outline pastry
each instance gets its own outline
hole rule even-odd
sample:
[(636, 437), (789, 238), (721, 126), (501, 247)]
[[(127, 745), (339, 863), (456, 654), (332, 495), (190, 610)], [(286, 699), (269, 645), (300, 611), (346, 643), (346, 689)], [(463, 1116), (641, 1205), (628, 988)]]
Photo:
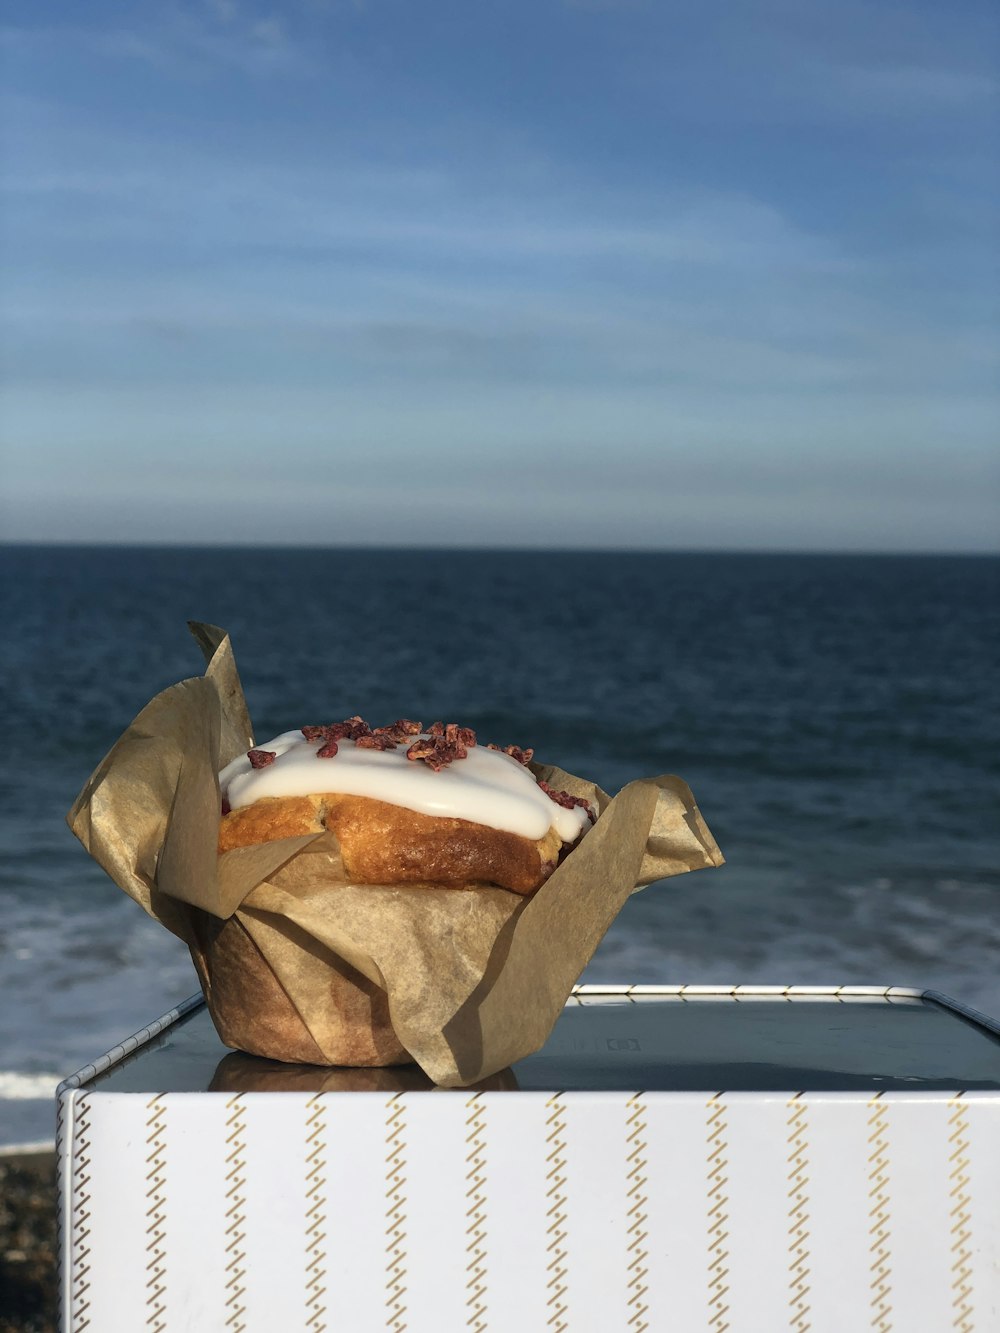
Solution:
[(346, 877), (353, 883), (425, 885), (465, 889), (487, 884), (525, 895), (536, 891), (589, 826), (594, 814), (587, 802), (539, 781), (529, 767), (532, 751), (479, 745), (471, 729), (436, 722), (424, 732), (419, 723), (405, 720), (374, 730), (357, 717), (342, 723), (287, 732), (235, 760), (219, 774), (223, 804), (218, 851), (223, 852), (276, 839), (332, 831), (339, 843)]

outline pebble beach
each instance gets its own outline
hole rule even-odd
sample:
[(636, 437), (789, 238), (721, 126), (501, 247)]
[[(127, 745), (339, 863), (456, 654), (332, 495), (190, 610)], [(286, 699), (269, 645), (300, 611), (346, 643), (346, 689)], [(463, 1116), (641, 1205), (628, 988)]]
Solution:
[(57, 1326), (57, 1219), (54, 1153), (11, 1153), (0, 1158), (0, 1333), (55, 1333)]

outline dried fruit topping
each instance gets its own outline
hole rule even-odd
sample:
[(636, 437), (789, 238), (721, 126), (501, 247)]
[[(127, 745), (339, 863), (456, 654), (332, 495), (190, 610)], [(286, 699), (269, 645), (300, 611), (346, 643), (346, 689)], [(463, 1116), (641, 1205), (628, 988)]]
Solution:
[(275, 752), (268, 751), (260, 749), (252, 749), (247, 752), (247, 756), (253, 769), (260, 769), (265, 767), (274, 762), (277, 756)]
[(379, 736), (386, 736), (396, 744), (400, 743), (410, 737), (418, 735), (422, 728), (419, 722), (406, 719), (398, 719), (397, 721), (387, 726), (375, 728), (373, 734)]
[(438, 772), (456, 759), (467, 757), (467, 749), (454, 741), (449, 741), (444, 735), (431, 735), (417, 740), (406, 751), (406, 758), (413, 761), (424, 761), (433, 771)]
[(451, 759), (446, 758), (439, 748), (442, 739), (438, 737), (428, 737), (416, 741), (406, 750), (406, 758), (411, 761), (424, 761), (433, 771), (440, 772)]
[(584, 808), (592, 823), (596, 823), (596, 817), (590, 803), (584, 798), (572, 795), (565, 791), (556, 790), (539, 778), (538, 785), (554, 802), (564, 808), (571, 809), (577, 807)]
[(385, 752), (414, 737), (419, 737), (407, 749), (407, 759), (425, 761), (436, 772), (455, 760), (467, 758), (469, 747), (476, 745), (476, 734), (472, 729), (453, 723), (434, 722), (426, 735), (422, 735), (422, 724), (418, 721), (402, 718), (389, 725), (372, 729), (359, 715), (341, 722), (323, 726), (305, 726), (300, 729), (308, 742), (324, 742), (316, 755), (321, 758), (331, 758), (337, 754), (339, 740), (350, 739), (359, 748)]
[(534, 755), (534, 750), (531, 748), (524, 748), (514, 745), (503, 747), (491, 743), (486, 748), (504, 753), (513, 758), (518, 762), (524, 765), (528, 765), (531, 761)]
[[(427, 728), (426, 734), (411, 744), (406, 753), (409, 760), (425, 762), (433, 771), (439, 771), (457, 759), (468, 758), (468, 747), (476, 745), (476, 734), (471, 728), (462, 727), (455, 723), (445, 723), (438, 721)], [(399, 722), (397, 726), (405, 725)]]
[(438, 761), (438, 766), (431, 765), (436, 771), (457, 759), (463, 759), (467, 757), (467, 749), (463, 746), (450, 743), (446, 741), (438, 747), (435, 753)]
[(391, 724), (374, 728), (372, 735), (387, 737), (396, 744), (421, 733), (422, 727), (421, 722), (408, 719), (399, 719)]
[(397, 743), (390, 735), (383, 731), (378, 730), (367, 736), (359, 736), (355, 743), (358, 748), (370, 749), (381, 751), (396, 749)]
[[(444, 728), (444, 739), (451, 745), (458, 746), (461, 751), (467, 747), (476, 745), (476, 734), (471, 728), (461, 727), (454, 723), (447, 723)], [(460, 757), (467, 757), (463, 753)]]
[(302, 733), (307, 741), (311, 743), (321, 740), (325, 742), (317, 757), (328, 758), (337, 755), (337, 741), (344, 739), (357, 740), (372, 734), (372, 730), (364, 720), (356, 716), (341, 722), (320, 726), (309, 725), (301, 728)]
[(372, 731), (371, 727), (359, 716), (354, 716), (341, 722), (332, 724), (324, 729), (328, 739), (336, 741), (347, 739), (357, 741), (359, 737), (370, 735)]

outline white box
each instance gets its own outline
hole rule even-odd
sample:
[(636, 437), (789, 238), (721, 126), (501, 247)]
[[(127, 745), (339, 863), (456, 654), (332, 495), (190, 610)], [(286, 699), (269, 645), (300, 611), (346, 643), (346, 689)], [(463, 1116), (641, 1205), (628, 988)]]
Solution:
[(1000, 1317), (1000, 1028), (941, 996), (900, 988), (757, 987), (579, 987), (544, 1051), (515, 1067), (519, 1091), (206, 1091), (255, 1066), (252, 1057), (225, 1057), (197, 997), (62, 1084), (59, 1093), (65, 1332), (349, 1330), (353, 1333), (484, 1330), (803, 1331), (997, 1329)]

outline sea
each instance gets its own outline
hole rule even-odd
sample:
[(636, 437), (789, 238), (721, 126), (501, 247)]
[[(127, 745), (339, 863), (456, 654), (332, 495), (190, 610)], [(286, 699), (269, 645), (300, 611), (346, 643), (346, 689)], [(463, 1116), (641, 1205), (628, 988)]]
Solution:
[(675, 772), (688, 781), (727, 864), (655, 884), (629, 900), (582, 977), (588, 982), (653, 983), (894, 984), (937, 989), (989, 1014), (1000, 1015), (1000, 729), (997, 706), (1000, 635), (1000, 557), (350, 549), (43, 547), (0, 548), (5, 713), (0, 848), (0, 1146), (51, 1141), (55, 1083), (198, 989), (184, 946), (148, 918), (90, 859), (65, 826), (65, 812), (99, 760), (153, 694), (204, 667), (186, 620), (210, 621), (230, 631), (258, 740), (302, 724), (360, 714), (376, 725), (403, 716), (457, 720), (488, 740), (534, 747), (538, 758), (592, 778), (611, 793), (636, 777)]

